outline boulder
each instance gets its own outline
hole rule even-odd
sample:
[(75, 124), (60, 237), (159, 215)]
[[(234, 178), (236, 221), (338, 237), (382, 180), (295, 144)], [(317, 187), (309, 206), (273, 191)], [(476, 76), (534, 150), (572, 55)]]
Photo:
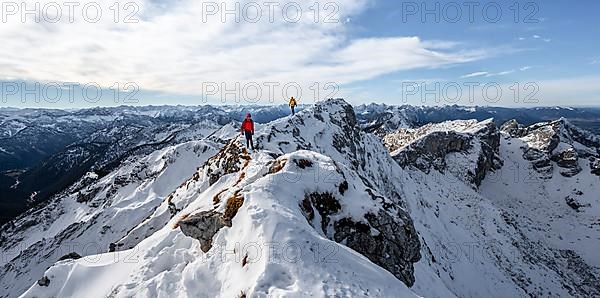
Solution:
[(48, 287), (50, 283), (50, 279), (46, 276), (43, 277), (37, 281), (37, 284), (40, 286), (44, 287)]
[(179, 222), (179, 226), (183, 234), (196, 239), (200, 241), (201, 248), (203, 252), (208, 252), (212, 246), (212, 240), (214, 235), (222, 228), (226, 226), (231, 226), (231, 221), (225, 218), (221, 213), (212, 210), (210, 211), (205, 211), (185, 218)]
[(585, 207), (589, 207), (591, 205), (587, 204), (583, 204), (580, 202), (575, 198), (571, 196), (567, 196), (565, 199), (567, 205), (576, 211), (581, 211), (580, 209)]
[(72, 260), (80, 259), (82, 256), (75, 252), (72, 252), (68, 254), (61, 257), (58, 261), (67, 260), (74, 259)]

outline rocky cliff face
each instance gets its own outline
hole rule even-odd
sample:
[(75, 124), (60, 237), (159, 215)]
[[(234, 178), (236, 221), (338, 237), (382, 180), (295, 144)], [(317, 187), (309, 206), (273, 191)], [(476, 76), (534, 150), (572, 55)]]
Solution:
[(457, 174), (459, 178), (463, 179), (478, 186), (485, 177), (487, 173), (500, 168), (502, 164), (498, 156), (499, 141), (500, 135), (493, 121), (489, 120), (478, 122), (474, 120), (458, 120), (443, 123), (426, 125), (417, 129), (401, 129), (394, 133), (386, 135), (383, 140), (393, 157), (401, 166), (406, 167), (410, 166), (415, 167), (427, 173), (432, 169), (445, 173), (445, 172)]
[(522, 148), (523, 152), (523, 157), (531, 162), (533, 166), (544, 178), (551, 179), (556, 165), (560, 174), (565, 177), (573, 177), (585, 170), (597, 174), (597, 166), (596, 161), (600, 155), (600, 140), (597, 136), (578, 128), (565, 119), (550, 122), (535, 124), (528, 127), (525, 127), (512, 120), (506, 123), (502, 126), (501, 130), (511, 137), (515, 138), (519, 138), (524, 141), (526, 145)]

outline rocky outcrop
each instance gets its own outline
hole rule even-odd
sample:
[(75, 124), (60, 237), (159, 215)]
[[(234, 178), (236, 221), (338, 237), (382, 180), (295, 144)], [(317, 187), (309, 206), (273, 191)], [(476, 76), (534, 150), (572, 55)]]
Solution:
[(316, 209), (320, 216), (321, 220), (321, 228), (323, 232), (327, 232), (327, 229), (330, 222), (330, 216), (340, 211), (341, 210), (341, 206), (338, 200), (334, 196), (334, 195), (328, 192), (322, 193), (315, 192), (306, 195), (300, 206), (303, 213), (309, 222), (310, 222), (315, 218), (314, 209)]
[[(445, 173), (448, 169), (453, 173), (462, 175), (465, 180), (476, 186), (480, 185), (487, 173), (500, 168), (502, 163), (498, 155), (500, 142), (500, 135), (493, 121), (489, 120), (482, 122), (478, 122), (474, 120), (459, 120), (436, 124), (430, 124), (418, 129), (402, 129), (383, 138), (395, 161), (403, 167), (412, 166), (426, 173), (433, 169)], [(459, 154), (467, 156), (468, 161), (462, 161), (452, 160), (454, 154)]]
[(37, 284), (40, 286), (44, 287), (48, 287), (50, 284), (50, 279), (46, 276), (43, 277), (37, 281)]
[(524, 151), (523, 156), (524, 159), (529, 161), (532, 163), (532, 167), (540, 174), (543, 175), (540, 177), (548, 179), (551, 178), (554, 170), (554, 167), (548, 155), (541, 151), (537, 149), (533, 148), (523, 148)]
[(472, 148), (470, 137), (450, 131), (436, 132), (430, 133), (404, 149), (397, 152), (393, 155), (394, 159), (403, 167), (409, 166), (413, 166), (428, 174), (431, 168), (441, 171), (446, 170), (446, 164), (445, 157), (450, 153), (466, 151)]
[(221, 213), (214, 211), (206, 211), (193, 215), (189, 216), (179, 222), (179, 226), (183, 234), (196, 239), (200, 241), (201, 248), (203, 252), (208, 252), (212, 246), (212, 240), (214, 235), (222, 228), (226, 226), (231, 226), (231, 220), (224, 217)]
[(584, 204), (580, 202), (575, 197), (571, 196), (567, 196), (565, 199), (565, 201), (569, 207), (570, 207), (576, 211), (582, 211), (579, 209), (586, 207), (590, 207), (590, 204)]
[(186, 216), (178, 222), (178, 226), (185, 235), (199, 240), (202, 252), (208, 252), (212, 246), (212, 240), (215, 234), (223, 227), (232, 227), (232, 221), (239, 209), (243, 205), (244, 199), (237, 191), (232, 197), (228, 199), (225, 205), (225, 209), (223, 213), (217, 212), (216, 210), (204, 211), (192, 215)]
[(222, 176), (240, 171), (243, 166), (243, 161), (250, 158), (245, 148), (243, 148), (238, 140), (233, 139), (216, 155), (209, 159), (204, 166), (206, 169), (206, 173), (209, 177), (209, 184), (212, 185)]
[(65, 255), (58, 259), (60, 260), (57, 261), (68, 260), (73, 260), (80, 259), (82, 256), (75, 252), (71, 252), (71, 253)]
[(556, 163), (560, 169), (560, 175), (567, 177), (572, 177), (580, 173), (582, 169), (579, 165), (579, 156), (573, 147), (557, 152), (551, 156), (552, 160), (556, 162)]
[(512, 137), (521, 137), (525, 135), (526, 133), (526, 128), (521, 124), (516, 121), (518, 120), (513, 119), (506, 122), (500, 127), (500, 131), (506, 133)]
[[(413, 264), (420, 260), (420, 243), (409, 214), (392, 204), (384, 204), (384, 209), (380, 209), (377, 213), (365, 213), (363, 221), (357, 221), (353, 218), (345, 217), (332, 222), (332, 218), (339, 213), (342, 208), (337, 198), (331, 193), (309, 193), (299, 206), (310, 224), (315, 217), (315, 209), (321, 217), (320, 228), (325, 234), (336, 242), (341, 243), (365, 256), (374, 263), (386, 269), (408, 286), (412, 286), (415, 281)], [(386, 198), (374, 195), (372, 191), (368, 192), (373, 200), (379, 200), (385, 203)]]
[(600, 158), (594, 157), (590, 157), (589, 165), (590, 165), (591, 172), (596, 175), (600, 176)]
[[(342, 243), (360, 253), (376, 264), (391, 272), (395, 276), (409, 286), (413, 285), (415, 281), (413, 263), (417, 262), (421, 259), (420, 248), (420, 243), (416, 232), (412, 224), (406, 224), (411, 221), (408, 214), (400, 211), (397, 215), (405, 220), (400, 221), (384, 210), (380, 210), (377, 214), (369, 213), (365, 215), (366, 223), (360, 222), (356, 222), (349, 218), (345, 218), (335, 222), (334, 226), (335, 232), (334, 237), (334, 241)], [(374, 234), (372, 230), (376, 231)]]
[(531, 161), (534, 169), (541, 174), (541, 178), (551, 178), (554, 171), (555, 166), (559, 168), (559, 173), (565, 177), (572, 177), (584, 171), (580, 164), (580, 158), (588, 158), (592, 161), (589, 165), (592, 173), (596, 173), (595, 166), (593, 160), (599, 156), (600, 148), (600, 140), (597, 136), (576, 127), (565, 119), (560, 119), (555, 121), (535, 124), (525, 128), (513, 120), (508, 122), (503, 125), (501, 130), (506, 133), (511, 137), (519, 138), (526, 143), (522, 148), (523, 152), (523, 156), (526, 160)]

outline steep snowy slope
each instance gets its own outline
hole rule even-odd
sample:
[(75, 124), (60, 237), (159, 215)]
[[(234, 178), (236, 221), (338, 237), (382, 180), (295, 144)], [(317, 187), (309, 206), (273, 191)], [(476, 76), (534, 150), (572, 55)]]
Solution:
[(130, 229), (150, 215), (175, 188), (195, 171), (198, 166), (218, 150), (219, 145), (212, 142), (194, 141), (165, 148), (142, 158), (135, 156), (125, 162), (115, 171), (98, 180), (98, 175), (92, 172), (39, 210), (33, 210), (14, 221), (2, 231), (0, 245), (3, 255), (0, 265), (0, 297), (14, 297), (20, 294), (39, 278), (49, 266), (64, 256), (78, 257), (108, 251), (111, 242), (115, 242), (127, 234)]
[[(501, 139), (500, 154), (505, 163), (505, 170), (485, 180), (480, 191), (496, 205), (512, 214), (515, 224), (521, 227), (524, 233), (533, 240), (543, 242), (557, 249), (574, 251), (593, 267), (600, 268), (600, 202), (598, 194), (600, 190), (600, 174), (595, 166), (599, 157), (600, 143), (597, 137), (577, 128), (562, 118), (561, 120), (539, 124), (526, 128), (522, 126), (520, 131), (515, 130), (517, 123), (511, 122), (503, 126), (505, 130)], [(532, 151), (536, 152), (536, 159), (531, 160)]]
[[(397, 184), (386, 185), (395, 170), (400, 170), (377, 139), (360, 131), (351, 107), (341, 100), (331, 100), (291, 117), (272, 122), (257, 133), (257, 152), (248, 155), (237, 139), (230, 142), (185, 183), (175, 190), (148, 220), (136, 227), (133, 234), (140, 235), (161, 223), (167, 211), (173, 215), (164, 226), (137, 244), (129, 235), (119, 242), (134, 248), (80, 259), (63, 261), (50, 268), (42, 279), (24, 295), (30, 297), (95, 295), (99, 297), (162, 296), (196, 297), (201, 296), (323, 296), (415, 296), (405, 285), (414, 283), (413, 264), (420, 259), (419, 244), (410, 217), (400, 206), (404, 205), (398, 193)], [(81, 282), (83, 278), (96, 281), (91, 287)]]
[[(104, 297), (109, 294), (114, 297), (148, 296), (209, 297), (268, 296), (332, 296), (414, 296), (405, 285), (388, 272), (378, 267), (359, 254), (326, 238), (321, 227), (324, 213), (315, 210), (311, 221), (307, 220), (300, 207), (307, 193), (328, 193), (335, 197), (339, 196), (339, 190), (331, 183), (316, 183), (310, 179), (297, 181), (293, 190), (287, 185), (288, 175), (303, 173), (313, 176), (316, 171), (340, 182), (345, 178), (331, 159), (313, 152), (303, 151), (280, 157), (275, 163), (288, 160), (279, 172), (267, 175), (272, 158), (264, 153), (254, 154), (247, 167), (251, 172), (243, 171), (221, 179), (211, 188), (201, 193), (182, 213), (187, 218), (175, 217), (162, 229), (130, 250), (59, 263), (46, 272), (49, 283), (48, 287), (35, 286), (26, 293), (26, 297), (77, 296), (87, 293), (86, 297)], [(212, 245), (206, 254), (202, 251), (201, 242), (182, 233), (183, 225), (194, 225), (193, 218), (207, 218), (202, 210), (213, 210), (225, 216), (232, 216), (229, 228), (223, 228), (212, 240)], [(377, 209), (374, 203), (361, 191), (349, 189), (344, 198), (344, 216), (359, 216), (367, 210)], [(313, 163), (309, 169), (301, 169), (294, 161), (309, 160)], [(215, 205), (213, 200), (224, 188), (234, 192), (221, 194), (224, 200)], [(357, 177), (346, 177), (352, 182), (361, 183)], [(241, 206), (230, 206), (239, 198)], [(83, 280), (94, 280), (92, 287)], [(240, 180), (241, 173), (247, 174)]]
[[(529, 185), (514, 173), (515, 160), (531, 175), (533, 164), (523, 161), (523, 150), (516, 145), (507, 150), (507, 144), (514, 141), (505, 134), (500, 143), (500, 135), (491, 121), (460, 120), (425, 126), (415, 130), (401, 130), (384, 138), (389, 148), (396, 149), (392, 154), (408, 173), (404, 185), (411, 216), (422, 239), (423, 261), (416, 264), (414, 291), (425, 296), (437, 296), (427, 292), (432, 282), (439, 278), (458, 297), (525, 297), (529, 296), (584, 297), (600, 295), (599, 270), (592, 258), (598, 259), (597, 246), (598, 230), (590, 220), (597, 214), (592, 211), (584, 216), (573, 216), (574, 210), (569, 210), (563, 199), (561, 207), (542, 189), (564, 189), (563, 194), (572, 191), (573, 182), (561, 175), (555, 175), (555, 181), (537, 181), (545, 186)], [(480, 167), (478, 162), (492, 155), (482, 153), (482, 147), (489, 147), (494, 154), (492, 161), (499, 155), (504, 162), (504, 167)], [(596, 180), (587, 172), (580, 180), (590, 194), (585, 199), (599, 201), (591, 194), (600, 191)], [(554, 245), (545, 238), (583, 238), (587, 236), (593, 238), (576, 242), (581, 248)], [(579, 233), (570, 234), (573, 229), (580, 229)], [(590, 178), (596, 181), (595, 185), (590, 185)], [(475, 181), (466, 178), (481, 177)], [(556, 217), (564, 220), (554, 223)], [(406, 158), (413, 154), (418, 158)], [(507, 156), (509, 150), (516, 151)]]

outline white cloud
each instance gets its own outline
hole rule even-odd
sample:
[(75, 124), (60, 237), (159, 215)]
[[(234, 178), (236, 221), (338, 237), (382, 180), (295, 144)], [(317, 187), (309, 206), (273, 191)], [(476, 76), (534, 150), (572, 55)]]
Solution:
[[(277, 13), (273, 23), (266, 14), (257, 24), (244, 21), (222, 23), (217, 16), (209, 16), (209, 23), (201, 22), (202, 1), (189, 0), (174, 1), (165, 6), (149, 0), (136, 1), (141, 9), (137, 15), (140, 20), (137, 24), (114, 23), (109, 8), (115, 1), (103, 0), (101, 4), (105, 13), (99, 23), (87, 23), (77, 17), (75, 23), (61, 22), (55, 24), (14, 21), (1, 25), (0, 38), (6, 41), (0, 49), (0, 75), (38, 81), (97, 82), (104, 86), (111, 86), (115, 82), (136, 82), (142, 89), (185, 94), (201, 94), (203, 82), (226, 82), (230, 87), (236, 82), (298, 82), (302, 85), (311, 85), (315, 82), (334, 82), (342, 84), (370, 79), (387, 73), (418, 68), (433, 68), (485, 58), (489, 54), (482, 50), (466, 50), (458, 44), (445, 41), (423, 41), (417, 37), (401, 37), (350, 39), (344, 22), (367, 8), (368, 0), (340, 0), (335, 2), (339, 10), (336, 23), (315, 23), (309, 7), (315, 4), (313, 0), (293, 1), (302, 5), (306, 10), (299, 22), (294, 24), (287, 22)], [(223, 1), (229, 9), (235, 7), (236, 0)], [(328, 1), (319, 1), (322, 8)], [(322, 11), (321, 19), (329, 14)]]
[(485, 72), (485, 71), (470, 73), (462, 76), (459, 78), (466, 78), (479, 77), (483, 76), (486, 77), (501, 76), (510, 74), (515, 72), (515, 70), (507, 70), (509, 71), (504, 71), (496, 73)]
[(545, 42), (551, 42), (552, 40), (553, 39), (547, 38), (543, 38), (542, 36), (538, 35), (533, 35), (532, 38), (535, 39), (541, 39)]
[(531, 66), (526, 66), (519, 68), (520, 71), (524, 71), (528, 70), (532, 68)]
[(461, 78), (469, 78), (481, 76), (486, 76), (490, 74), (487, 72), (482, 71), (480, 72), (476, 72), (467, 74), (460, 77)]
[(499, 76), (510, 74), (515, 72), (514, 70), (511, 70), (507, 71), (503, 71), (496, 74)]

